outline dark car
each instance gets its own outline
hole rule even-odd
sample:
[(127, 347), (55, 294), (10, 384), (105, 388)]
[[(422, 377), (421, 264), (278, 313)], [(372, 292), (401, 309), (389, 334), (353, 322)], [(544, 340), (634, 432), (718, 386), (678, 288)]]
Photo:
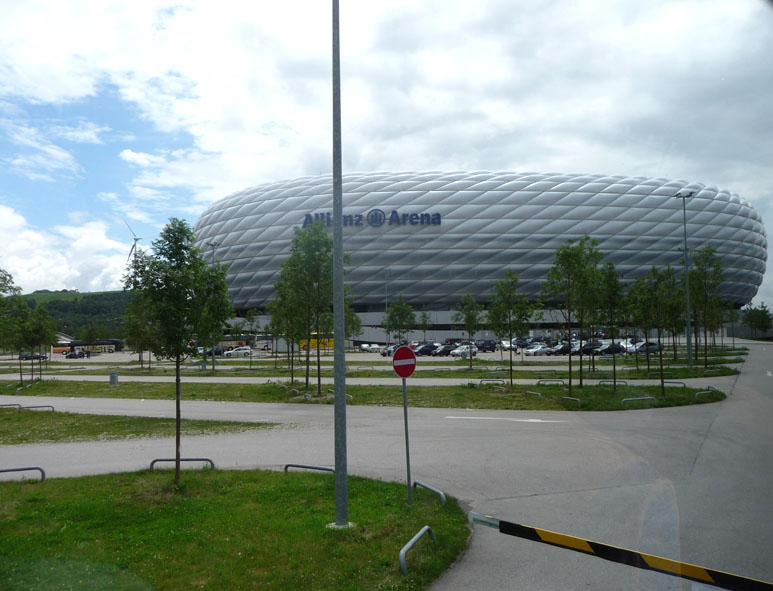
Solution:
[(614, 343), (614, 345), (610, 343), (611, 344), (604, 345), (598, 349), (597, 354), (602, 355), (620, 355), (625, 353), (626, 351), (625, 347), (619, 343)]
[(601, 341), (591, 341), (583, 344), (582, 351), (583, 355), (596, 355), (598, 350), (604, 345)]
[(47, 356), (43, 354), (43, 355), (37, 352), (24, 352), (19, 355), (19, 360), (46, 360)]
[(78, 351), (71, 351), (66, 354), (65, 358), (68, 359), (73, 359), (82, 358), (86, 357), (86, 353), (84, 351), (80, 350)]
[(475, 341), (475, 345), (480, 352), (495, 352), (497, 349), (497, 341), (490, 339), (481, 339)]
[[(214, 354), (217, 356), (224, 355), (226, 348), (222, 346), (215, 346), (214, 349)], [(204, 356), (211, 356), (212, 354), (212, 348), (211, 348), (204, 351)]]
[(420, 356), (431, 355), (433, 351), (438, 347), (433, 344), (425, 344), (418, 347), (414, 350), (415, 355)]
[(451, 352), (457, 347), (451, 344), (447, 344), (439, 347), (432, 351), (431, 356), (449, 356)]
[(550, 349), (545, 353), (548, 355), (568, 355), (571, 349), (571, 345), (568, 343), (562, 343), (556, 345)]

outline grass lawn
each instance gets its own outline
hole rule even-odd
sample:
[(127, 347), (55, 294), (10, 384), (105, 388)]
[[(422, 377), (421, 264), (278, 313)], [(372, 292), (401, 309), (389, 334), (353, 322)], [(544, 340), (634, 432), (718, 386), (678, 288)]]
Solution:
[[(435, 494), (417, 488), (412, 506), (407, 504), (405, 485), (349, 477), (349, 518), (357, 525), (344, 531), (325, 528), (335, 518), (334, 478), (327, 474), (203, 470), (185, 471), (179, 487), (174, 487), (170, 471), (144, 472), (0, 484), (0, 587), (5, 591), (74, 589), (124, 591), (209, 589), (214, 590), (302, 590), (423, 589), (448, 567), (464, 549), (470, 532), (463, 512), (452, 497), (444, 507)], [(403, 577), (398, 564), (399, 551), (425, 524), (431, 527), (437, 539), (423, 537), (407, 555), (408, 577)]]
[[(473, 383), (459, 386), (408, 387), (408, 399), (410, 407), (539, 410), (578, 410), (577, 402), (562, 400), (569, 395), (568, 388), (557, 385), (542, 386), (524, 385), (503, 390), (490, 385), (479, 386)], [(572, 395), (582, 400), (581, 410), (621, 410), (621, 399), (630, 397), (655, 396), (658, 402), (627, 403), (625, 408), (677, 406), (720, 401), (726, 397), (718, 391), (695, 399), (698, 388), (666, 387), (666, 398), (661, 396), (659, 386), (618, 386), (616, 394), (610, 386), (587, 386), (580, 388), (575, 384)], [(118, 387), (111, 388), (108, 383), (47, 381), (25, 389), (18, 394), (81, 397), (156, 399), (174, 400), (174, 383), (160, 383), (124, 382)], [(327, 393), (330, 386), (323, 385), (323, 396), (310, 402), (298, 398), (296, 394), (278, 384), (214, 384), (183, 383), (182, 400), (209, 400), (251, 402), (320, 403), (332, 403), (332, 396)], [(402, 406), (402, 386), (361, 386), (347, 385), (347, 393), (353, 396), (348, 405), (369, 405)], [(303, 385), (296, 383), (295, 387), (303, 392)], [(542, 397), (526, 393), (538, 391)], [(314, 383), (309, 392), (317, 392)]]
[[(19, 411), (15, 408), (0, 408), (0, 445), (122, 439), (148, 437), (173, 437), (175, 433), (175, 419), (82, 414), (40, 411)], [(182, 436), (222, 433), (230, 433), (270, 427), (274, 425), (266, 423), (215, 421), (184, 419), (181, 425)]]

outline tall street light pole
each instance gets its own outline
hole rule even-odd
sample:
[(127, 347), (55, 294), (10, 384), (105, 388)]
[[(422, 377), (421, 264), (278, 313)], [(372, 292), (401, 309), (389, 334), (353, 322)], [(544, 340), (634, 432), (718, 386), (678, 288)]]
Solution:
[(686, 328), (687, 352), (689, 363), (689, 369), (692, 374), (693, 368), (691, 322), (690, 311), (689, 267), (688, 258), (687, 231), (686, 208), (686, 200), (694, 195), (695, 191), (690, 191), (683, 193), (677, 193), (675, 197), (682, 200), (683, 210), (684, 251), (684, 270), (685, 280), (686, 302)]
[(344, 307), (345, 303), (344, 294), (342, 194), (341, 117), (340, 64), (339, 25), (339, 0), (332, 0), (333, 33), (332, 46), (333, 56), (332, 70), (333, 100), (333, 233), (334, 237), (333, 266), (334, 348), (334, 433), (335, 467), (335, 528), (349, 528), (348, 513), (347, 442), (346, 435), (345, 344)]

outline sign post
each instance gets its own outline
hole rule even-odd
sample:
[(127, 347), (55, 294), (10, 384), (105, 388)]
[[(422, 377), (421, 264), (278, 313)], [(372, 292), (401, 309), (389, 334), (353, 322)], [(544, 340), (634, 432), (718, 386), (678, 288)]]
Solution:
[(406, 380), (414, 371), (416, 366), (416, 357), (412, 349), (408, 346), (401, 346), (394, 351), (393, 358), (393, 368), (396, 374), (402, 378), (404, 417), (405, 443), (406, 453), (407, 480), (408, 498), (408, 504), (412, 504), (412, 488), (410, 464), (409, 432), (408, 427), (407, 395)]

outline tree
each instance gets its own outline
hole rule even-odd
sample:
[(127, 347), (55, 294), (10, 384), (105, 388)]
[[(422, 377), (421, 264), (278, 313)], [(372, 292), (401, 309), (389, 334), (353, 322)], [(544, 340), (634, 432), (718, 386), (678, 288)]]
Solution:
[[(257, 336), (261, 329), (258, 310), (252, 309), (245, 314), (245, 327), (248, 333), (248, 344), (252, 347), (257, 340)], [(252, 353), (250, 353), (249, 367), (252, 368)]]
[(472, 351), (474, 336), (482, 327), (484, 313), (483, 306), (477, 302), (471, 294), (465, 294), (452, 317), (453, 322), (461, 324), (467, 332), (470, 344), (470, 353), (469, 357), (470, 363), (470, 369), (472, 369), (473, 356)]
[(0, 267), (0, 297), (4, 297), (10, 295), (18, 295), (22, 292), (19, 287), (15, 286), (12, 275)]
[(277, 297), (268, 303), (267, 308), (271, 316), (271, 326), (276, 338), (281, 334), (287, 343), (287, 354), (291, 375), (291, 383), (294, 382), (295, 356), (295, 348), (301, 341), (306, 333), (304, 319), (305, 311), (302, 300), (293, 292), (289, 283), (281, 281), (275, 283)]
[(693, 266), (690, 270), (689, 282), (691, 293), (691, 303), (694, 309), (696, 345), (695, 356), (697, 361), (697, 340), (699, 332), (699, 325), (703, 326), (704, 340), (704, 367), (708, 367), (708, 333), (711, 322), (711, 313), (719, 307), (719, 299), (716, 295), (716, 290), (724, 279), (721, 259), (716, 255), (716, 251), (712, 246), (707, 246), (694, 252), (693, 257)]
[(393, 300), (387, 308), (386, 313), (381, 322), (383, 328), (387, 334), (395, 336), (395, 341), (398, 345), (403, 343), (406, 335), (410, 331), (415, 327), (416, 322), (414, 312), (411, 306), (404, 300), (402, 296), (398, 296), (398, 298)]
[[(517, 293), (518, 276), (509, 268), (505, 273), (504, 278), (494, 283), (494, 293), (489, 295), (488, 323), (492, 331), (497, 335), (500, 340), (505, 339), (512, 343), (513, 338), (525, 334), (528, 328), (528, 323), (535, 310), (535, 305), (524, 295)], [(513, 387), (513, 357), (512, 346), (509, 350), (510, 372), (510, 386)]]
[[(37, 307), (29, 313), (24, 328), (25, 332), (24, 339), (27, 348), (31, 351), (38, 347), (41, 356), (39, 359), (39, 373), (42, 380), (42, 356), (43, 350), (48, 351), (51, 344), (56, 340), (56, 324), (46, 309), (42, 307)], [(31, 376), (34, 380), (34, 358), (31, 362)]]
[[(662, 335), (669, 321), (669, 314), (668, 309), (674, 298), (674, 293), (678, 290), (676, 276), (673, 268), (669, 266), (664, 269), (652, 267), (645, 276), (636, 282), (634, 289), (638, 294), (638, 301), (641, 308), (640, 312), (645, 320), (647, 327), (656, 329), (659, 348), (659, 370), (661, 390), (661, 395), (665, 396)], [(647, 355), (649, 370), (649, 351), (645, 344)]]
[(281, 265), (279, 283), (284, 285), (276, 290), (284, 289), (287, 296), (302, 305), (295, 306), (295, 313), (302, 314), (306, 335), (306, 388), (310, 382), (310, 359), (312, 339), (316, 337), (317, 343), (316, 354), (318, 395), (321, 394), (321, 356), (319, 342), (325, 332), (325, 314), (332, 309), (333, 299), (333, 241), (324, 222), (315, 222), (302, 229), (296, 227), (290, 255)]
[(753, 332), (755, 338), (760, 331), (763, 335), (773, 327), (773, 318), (765, 303), (761, 303), (758, 307), (753, 307), (750, 303), (742, 310), (744, 314), (743, 321), (743, 325), (749, 327)]
[[(123, 318), (123, 330), (127, 344), (139, 353), (139, 358), (141, 365), (141, 369), (144, 368), (144, 352), (151, 350), (153, 343), (156, 330), (153, 324), (153, 319), (149, 309), (149, 304), (144, 301), (143, 292), (138, 291), (134, 291), (126, 312)], [(149, 369), (151, 364), (151, 358), (149, 353)]]
[(426, 334), (428, 330), (432, 327), (432, 319), (430, 313), (426, 311), (422, 311), (418, 316), (416, 325), (418, 329), (422, 331), (423, 335), (422, 340), (426, 342)]
[(191, 353), (191, 343), (197, 334), (205, 331), (207, 324), (216, 320), (223, 322), (232, 315), (232, 307), (227, 295), (227, 288), (224, 269), (219, 266), (209, 267), (203, 259), (200, 250), (193, 245), (193, 231), (187, 223), (172, 217), (161, 233), (159, 239), (153, 242), (153, 254), (138, 253), (131, 261), (124, 281), (127, 288), (139, 292), (146, 306), (154, 334), (151, 350), (158, 356), (174, 360), (175, 366), (176, 434), (175, 445), (176, 449), (174, 482), (178, 485), (180, 480), (181, 398), (181, 362)]
[[(585, 236), (575, 245), (573, 240), (569, 239), (566, 245), (562, 246), (557, 249), (553, 265), (548, 272), (547, 277), (542, 289), (545, 298), (554, 302), (559, 307), (565, 322), (567, 334), (571, 337), (572, 331), (572, 322), (579, 316), (581, 320), (588, 307), (587, 291), (595, 289), (589, 277), (591, 268), (595, 270), (601, 257), (599, 251), (595, 248), (596, 242)], [(573, 383), (572, 376), (572, 356), (569, 355), (569, 392), (571, 396)], [(582, 388), (582, 360), (580, 356), (580, 385)], [(580, 326), (580, 343), (582, 346), (582, 320)]]
[(598, 298), (600, 315), (602, 321), (606, 326), (612, 341), (613, 371), (613, 391), (616, 392), (616, 353), (615, 340), (621, 320), (621, 311), (623, 304), (623, 285), (612, 262), (606, 262), (599, 272)]

